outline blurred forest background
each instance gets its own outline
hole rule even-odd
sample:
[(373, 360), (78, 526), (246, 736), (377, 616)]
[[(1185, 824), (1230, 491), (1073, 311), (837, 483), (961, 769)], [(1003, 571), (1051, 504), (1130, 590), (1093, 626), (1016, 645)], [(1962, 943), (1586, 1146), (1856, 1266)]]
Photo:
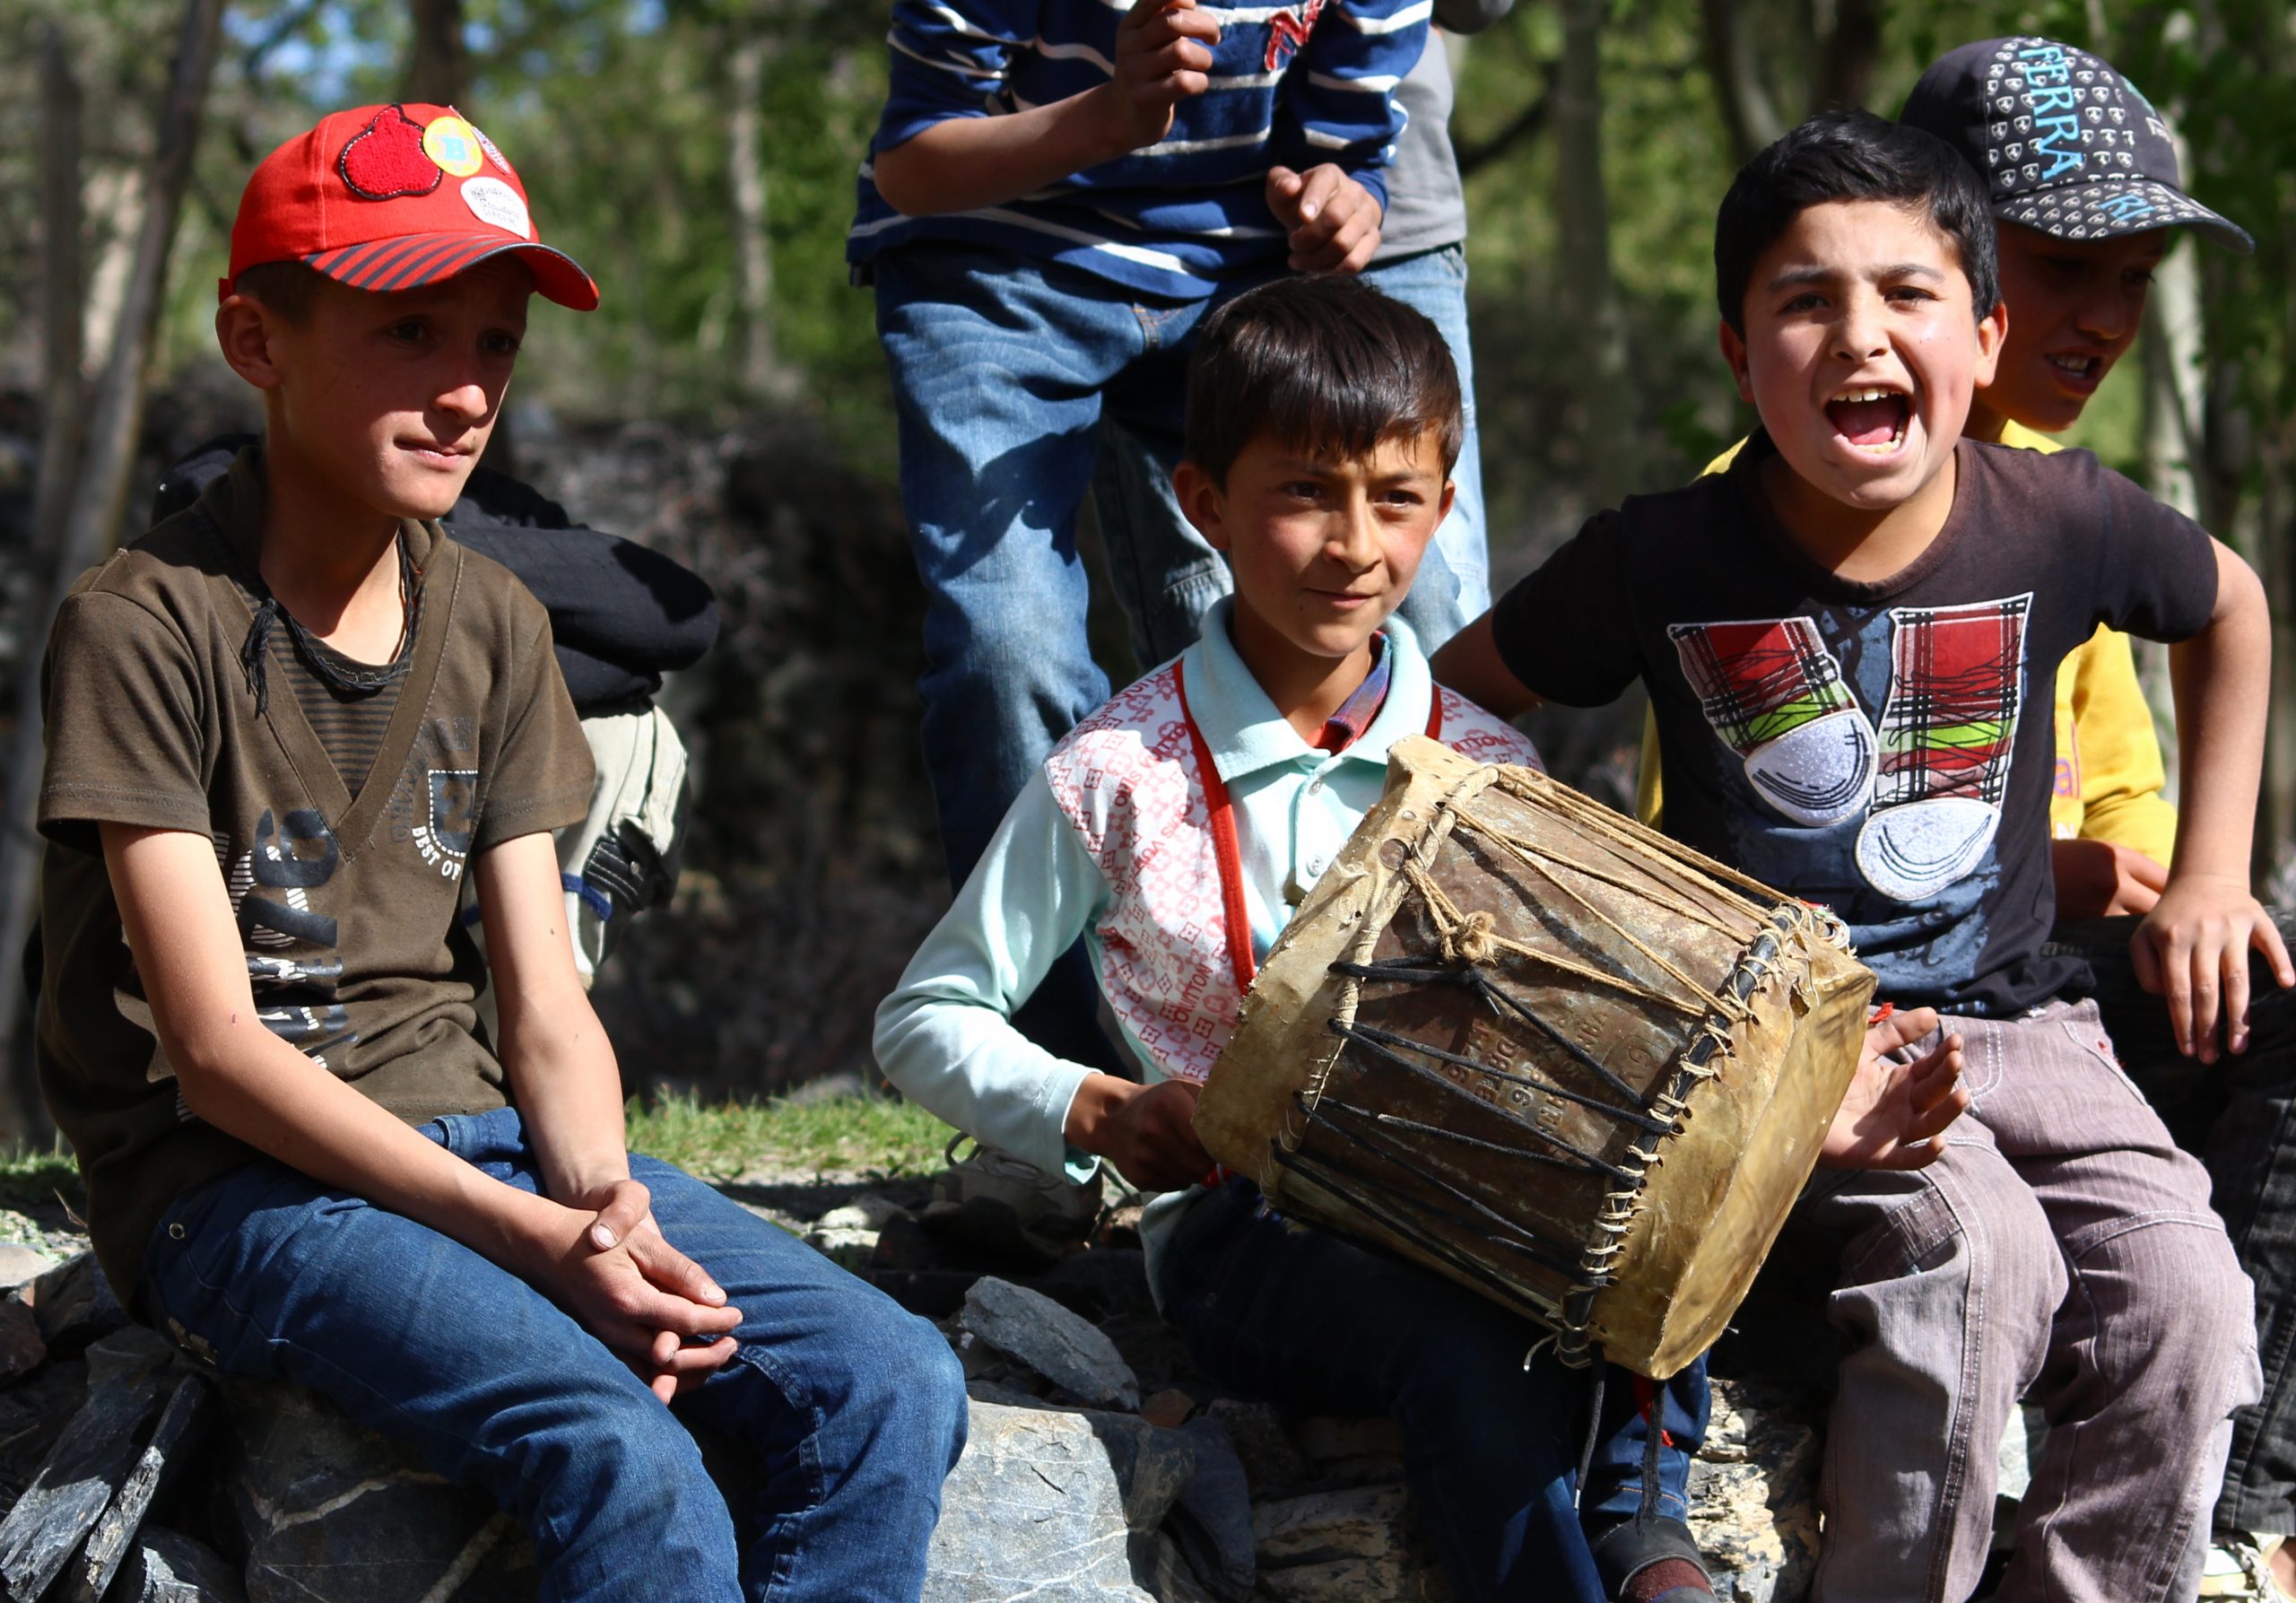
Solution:
[[(665, 693), (695, 751), (699, 804), (677, 905), (639, 921), (599, 991), (632, 1081), (746, 1094), (865, 1074), (871, 1010), (946, 898), (916, 744), (913, 690), (921, 605), (891, 485), (896, 454), (869, 293), (848, 286), (841, 256), (855, 175), (884, 88), (884, 4), (843, 0), (0, 0), (0, 1047), (8, 1056), (0, 1135), (41, 1133), (26, 1107), (27, 1011), (14, 977), (30, 883), (38, 649), (57, 584), (134, 528), (173, 454), (257, 414), (214, 353), (209, 320), (239, 186), (260, 156), (331, 108), (397, 99), (455, 103), (519, 165), (544, 231), (600, 279), (605, 304), (587, 318), (539, 305), (493, 464), (528, 476), (586, 522), (657, 545), (718, 587), (726, 623), (718, 651)], [(1496, 579), (1518, 576), (1592, 510), (1631, 490), (1680, 483), (1745, 425), (1714, 344), (1710, 219), (1735, 164), (1811, 109), (1849, 102), (1892, 113), (1926, 61), (1961, 40), (2032, 30), (2088, 46), (2120, 65), (2179, 126), (2191, 192), (2257, 237), (2253, 258), (2181, 245), (2160, 279), (2145, 336), (2075, 436), (2234, 543), (2264, 573), (2281, 627), (2258, 874), (2284, 901), (2296, 887), (2296, 698), (2286, 693), (2296, 603), (2296, 7), (2287, 0), (1908, 4), (1875, 0), (1521, 0), (1508, 21), (1472, 40), (1447, 39), (1460, 69), (1455, 135), (1471, 205), (1471, 295)], [(1631, 797), (1638, 709), (1539, 726), (1556, 766), (1608, 800)], [(1117, 677), (1131, 671), (1115, 625), (1100, 630)]]

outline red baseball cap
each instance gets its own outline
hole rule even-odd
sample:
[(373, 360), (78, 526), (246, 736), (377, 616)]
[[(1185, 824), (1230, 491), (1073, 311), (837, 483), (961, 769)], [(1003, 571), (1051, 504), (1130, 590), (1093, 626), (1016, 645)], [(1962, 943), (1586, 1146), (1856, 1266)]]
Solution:
[(408, 289), (449, 278), (499, 255), (519, 252), (544, 297), (576, 310), (594, 309), (600, 301), (596, 284), (570, 257), (536, 239), (522, 182), (491, 139), (448, 107), (396, 104), (335, 112), (266, 156), (248, 182), (232, 230), (229, 274), (219, 283), (219, 299), (229, 298), (240, 274), (259, 264), (296, 259), (341, 283), (378, 292)]

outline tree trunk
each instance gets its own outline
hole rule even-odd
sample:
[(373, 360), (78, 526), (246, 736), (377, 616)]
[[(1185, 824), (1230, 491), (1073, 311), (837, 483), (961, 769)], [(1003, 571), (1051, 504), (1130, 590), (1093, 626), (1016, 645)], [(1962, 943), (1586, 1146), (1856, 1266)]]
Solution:
[[(39, 847), (30, 825), (44, 752), (36, 641), (42, 641), (63, 597), (76, 576), (117, 538), (142, 418), (147, 376), (175, 232), (187, 191), (219, 36), (223, 0), (187, 0), (144, 189), (149, 196), (106, 366), (89, 412), (85, 451), (55, 552), (52, 588), (36, 629), (27, 631), (26, 659), (18, 676), (18, 719), (7, 776), (6, 831), (0, 833), (0, 1050), (12, 1055), (15, 1027), (24, 1001), (21, 986), (12, 982), (30, 924)], [(6, 1078), (21, 1097), (29, 1079), (13, 1072)], [(36, 1096), (19, 1111), (27, 1122), (36, 1115)]]
[(1607, 502), (1637, 487), (1639, 454), (1635, 431), (1625, 333), (1612, 270), (1601, 125), (1603, 109), (1600, 50), (1607, 8), (1605, 0), (1562, 0), (1563, 48), (1552, 95), (1557, 154), (1558, 270), (1563, 325), (1578, 343), (1574, 370), (1582, 375), (1580, 437), (1586, 440), (1596, 494)]
[(81, 251), (81, 91), (70, 65), (62, 29), (52, 20), (43, 26), (40, 50), (43, 156), (41, 175), (43, 387), (41, 452), (36, 484), (33, 550), (36, 562), (52, 553), (59, 537), (80, 448), (84, 350)]
[(736, 22), (744, 31), (729, 59), (728, 154), (737, 290), (744, 334), (740, 373), (744, 396), (754, 401), (776, 393), (784, 384), (774, 345), (770, 301), (772, 275), (766, 174), (761, 153), (761, 100), (763, 93), (768, 42), (755, 19)]
[(413, 0), (410, 57), (402, 92), (407, 101), (459, 107), (469, 93), (469, 65), (461, 0)]
[(1761, 73), (1755, 42), (1748, 35), (1746, 8), (1742, 0), (1701, 0), (1700, 17), (1704, 52), (1736, 163), (1742, 164), (1786, 131), (1786, 126)]
[(1883, 42), (1883, 9), (1876, 0), (1831, 0), (1829, 24), (1819, 30), (1822, 41), (1808, 100), (1810, 112), (1865, 105)]

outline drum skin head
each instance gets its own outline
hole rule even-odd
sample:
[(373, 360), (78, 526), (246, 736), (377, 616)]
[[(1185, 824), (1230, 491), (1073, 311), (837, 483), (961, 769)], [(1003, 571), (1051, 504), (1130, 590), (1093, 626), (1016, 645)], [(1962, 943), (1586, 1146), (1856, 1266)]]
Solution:
[[(1195, 1127), (1208, 1150), (1292, 1215), (1405, 1255), (1561, 1333), (1565, 1358), (1602, 1357), (1661, 1380), (1703, 1353), (1735, 1311), (1805, 1180), (1856, 1066), (1874, 980), (1828, 936), (1822, 918), (1531, 771), (1478, 765), (1427, 739), (1410, 738), (1391, 754), (1387, 789), (1269, 953), (1199, 1102)], [(1380, 962), (1483, 970), (1579, 1045), (1557, 1048), (1501, 1006), (1457, 985), (1411, 988), (1334, 971)], [(1467, 963), (1435, 956), (1426, 895), (1432, 886), (1455, 919), (1475, 909), (1517, 945)], [(1588, 1107), (1623, 1100), (1567, 1056), (1577, 1050), (1639, 1093), (1645, 1127), (1612, 1126)], [(1342, 1032), (1371, 1024), (1437, 1050), (1384, 1054)], [(1541, 1130), (1601, 1163), (1608, 1177), (1560, 1167)], [(1416, 1144), (1387, 1163), (1364, 1156), (1365, 1137)], [(1661, 971), (1662, 1006), (1620, 980)], [(1709, 997), (1735, 985), (1744, 1000), (1708, 1009)], [(1525, 1239), (1552, 1250), (1535, 1265), (1526, 1260)], [(1448, 1137), (1425, 1136), (1439, 1108)], [(1544, 1157), (1509, 1157), (1509, 1144)]]

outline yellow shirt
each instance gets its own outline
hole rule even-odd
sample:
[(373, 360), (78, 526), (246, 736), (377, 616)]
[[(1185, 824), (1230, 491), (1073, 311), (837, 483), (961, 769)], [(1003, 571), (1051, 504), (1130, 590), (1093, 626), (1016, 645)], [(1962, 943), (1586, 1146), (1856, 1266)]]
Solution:
[[(2054, 724), (2057, 763), (2050, 812), (2052, 834), (2060, 839), (2084, 837), (2129, 847), (2166, 866), (2172, 854), (2177, 811), (2161, 795), (2165, 774), (2157, 733), (2138, 683), (2129, 639), (2100, 626), (2089, 640), (2066, 657), (2057, 674)], [(1646, 823), (1657, 824), (1664, 799), (1655, 718), (1646, 711), (1637, 803), (1638, 815)], [(2005, 426), (2002, 444), (2048, 452), (2061, 449), (2056, 440), (2012, 422)], [(1722, 472), (1735, 457), (1743, 440), (1708, 465), (1705, 473)]]

